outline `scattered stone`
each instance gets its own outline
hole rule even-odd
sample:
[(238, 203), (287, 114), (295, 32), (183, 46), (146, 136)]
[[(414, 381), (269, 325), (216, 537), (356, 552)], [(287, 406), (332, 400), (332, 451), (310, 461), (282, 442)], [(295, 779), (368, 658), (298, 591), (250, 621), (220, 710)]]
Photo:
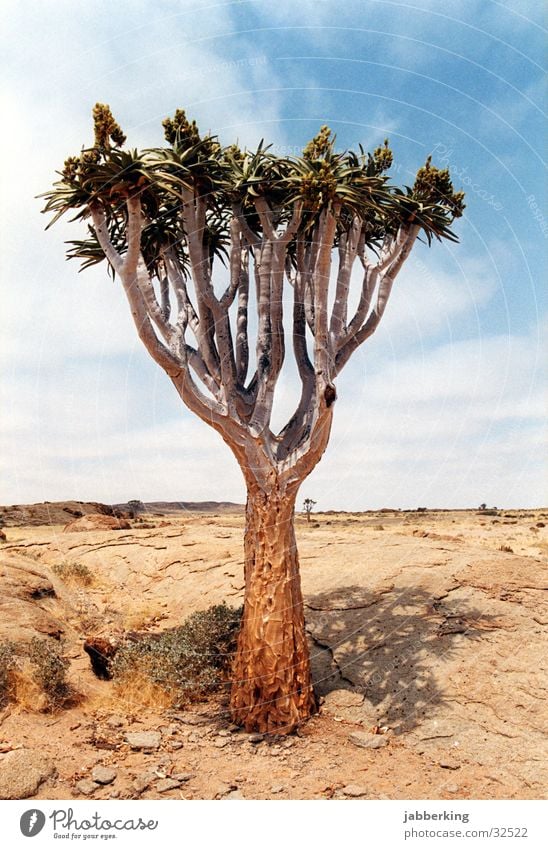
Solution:
[(460, 789), (459, 785), (455, 784), (450, 784), (445, 787), (446, 792), (453, 794), (458, 793)]
[(242, 791), (236, 790), (234, 790), (223, 796), (223, 800), (244, 800), (245, 798), (241, 792)]
[(120, 791), (116, 789), (109, 794), (109, 798), (114, 799), (118, 799), (120, 796)]
[(171, 790), (178, 789), (180, 786), (180, 782), (174, 778), (165, 778), (157, 783), (155, 787), (158, 792), (167, 792)]
[(180, 749), (183, 748), (184, 744), (180, 741), (175, 741), (171, 743), (171, 749), (175, 751)]
[(125, 723), (123, 719), (119, 717), (114, 716), (114, 717), (109, 718), (106, 723), (109, 727), (115, 728), (119, 728), (124, 726)]
[(228, 745), (229, 741), (230, 740), (224, 737), (219, 737), (214, 740), (214, 745), (218, 748), (223, 748)]
[(195, 732), (189, 732), (187, 736), (188, 742), (193, 743), (199, 743), (201, 739), (201, 735), (199, 733)]
[(147, 750), (158, 749), (161, 743), (161, 733), (156, 731), (149, 731), (147, 732), (128, 732), (126, 735), (126, 739), (132, 749), (138, 749)]
[(155, 779), (156, 777), (154, 773), (144, 773), (139, 775), (134, 779), (133, 783), (133, 787), (137, 793), (141, 793), (145, 791)]
[(91, 777), (94, 782), (103, 785), (111, 784), (116, 778), (117, 773), (112, 767), (96, 766), (92, 771)]
[(218, 732), (218, 737), (229, 737), (231, 736), (231, 732), (230, 731), (226, 729), (223, 729)]
[(172, 776), (173, 779), (183, 783), (195, 778), (195, 773), (174, 773)]
[(41, 783), (51, 776), (56, 771), (53, 762), (43, 754), (29, 749), (17, 749), (3, 755), (0, 760), (0, 799), (7, 800), (16, 800), (28, 798), (34, 795)]
[(273, 794), (282, 793), (285, 789), (286, 788), (282, 785), (275, 785), (271, 787), (270, 792)]
[(253, 744), (256, 745), (263, 742), (264, 738), (265, 737), (261, 734), (257, 733), (253, 733), (248, 735), (248, 742)]
[(348, 738), (350, 742), (359, 747), (371, 749), (379, 749), (388, 746), (388, 740), (383, 735), (373, 735), (363, 732), (355, 732), (350, 734)]
[(461, 769), (460, 768), (460, 764), (456, 762), (447, 760), (442, 760), (444, 761), (439, 761), (439, 766), (444, 769), (455, 770)]
[(88, 796), (94, 793), (100, 786), (100, 785), (89, 779), (81, 779), (76, 785), (76, 789), (84, 795)]
[(343, 787), (341, 792), (344, 795), (351, 798), (360, 798), (365, 797), (369, 795), (369, 790), (363, 786), (355, 785), (348, 785)]
[(241, 731), (241, 727), (235, 724), (230, 724), (227, 730), (231, 733), (236, 733), (240, 731)]

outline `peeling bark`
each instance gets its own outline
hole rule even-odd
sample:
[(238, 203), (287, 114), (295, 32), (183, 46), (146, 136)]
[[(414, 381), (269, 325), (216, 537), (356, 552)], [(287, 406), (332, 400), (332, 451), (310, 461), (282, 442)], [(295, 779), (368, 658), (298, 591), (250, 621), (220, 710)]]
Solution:
[(312, 686), (308, 645), (306, 638), (298, 559), (294, 528), (295, 488), (283, 490), (277, 483), (270, 492), (255, 490), (249, 492), (246, 511), (245, 552), (245, 587), (244, 612), (233, 671), (231, 710), (233, 721), (244, 726), (246, 730), (264, 733), (289, 733), (315, 711), (316, 703)]

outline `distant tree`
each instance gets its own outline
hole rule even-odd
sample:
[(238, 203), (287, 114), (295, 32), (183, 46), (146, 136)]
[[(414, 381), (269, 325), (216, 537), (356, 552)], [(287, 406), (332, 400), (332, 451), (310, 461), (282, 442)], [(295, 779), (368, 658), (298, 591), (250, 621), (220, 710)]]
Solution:
[[(362, 150), (337, 152), (331, 130), (324, 126), (299, 157), (278, 157), (261, 143), (255, 152), (222, 146), (214, 136), (202, 135), (181, 109), (164, 122), (167, 147), (143, 151), (122, 149), (126, 138), (107, 105), (97, 104), (94, 109), (95, 140), (91, 147), (65, 161), (60, 180), (48, 194), (45, 211), (55, 213), (52, 223), (65, 213), (89, 223), (87, 238), (72, 242), (67, 256), (81, 259), (85, 268), (106, 259), (111, 273), (120, 279), (139, 335), (150, 355), (166, 372), (184, 403), (223, 437), (241, 467), (248, 491), (245, 540), (245, 602), (233, 673), (231, 711), (234, 722), (262, 732), (290, 732), (315, 709), (294, 530), (294, 508), (299, 487), (320, 460), (328, 443), (336, 398), (335, 380), (358, 347), (376, 331), (385, 310), (396, 278), (421, 233), (429, 245), (434, 239), (457, 240), (449, 226), (463, 212), (463, 194), (454, 190), (447, 170), (436, 169), (428, 158), (411, 187), (392, 187), (386, 174), (393, 160), (387, 141), (370, 154)], [(274, 394), (286, 354), (285, 291), (292, 291), (290, 338), (302, 390), (295, 412), (279, 433), (272, 428)], [(362, 266), (356, 306), (349, 315), (355, 266)], [(220, 262), (227, 267), (226, 278), (217, 276)]]
[(310, 522), (310, 517), (313, 509), (317, 502), (309, 498), (304, 499), (303, 507), (305, 512), (307, 516), (307, 522)]
[(128, 501), (128, 506), (132, 512), (136, 515), (136, 514), (146, 512), (146, 507), (144, 503), (140, 500), (136, 499), (131, 499), (133, 500)]
[(485, 503), (481, 503), (479, 507), (479, 511), (483, 511), (487, 509), (487, 504)]

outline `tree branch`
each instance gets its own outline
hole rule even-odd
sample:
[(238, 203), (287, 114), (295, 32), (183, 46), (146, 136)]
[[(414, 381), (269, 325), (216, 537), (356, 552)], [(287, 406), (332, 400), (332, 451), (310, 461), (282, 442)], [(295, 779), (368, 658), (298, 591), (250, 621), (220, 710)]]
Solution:
[(349, 327), (349, 332), (339, 348), (336, 358), (335, 374), (339, 373), (357, 347), (373, 334), (377, 328), (383, 315), (390, 296), (395, 278), (409, 254), (420, 230), (420, 225), (412, 225), (405, 228), (405, 233), (399, 241), (398, 249), (395, 253), (391, 253), (391, 265), (385, 266), (385, 271), (380, 273), (378, 267), (374, 266), (373, 271), (374, 277), (380, 276), (376, 305), (365, 322), (359, 329), (353, 330)]

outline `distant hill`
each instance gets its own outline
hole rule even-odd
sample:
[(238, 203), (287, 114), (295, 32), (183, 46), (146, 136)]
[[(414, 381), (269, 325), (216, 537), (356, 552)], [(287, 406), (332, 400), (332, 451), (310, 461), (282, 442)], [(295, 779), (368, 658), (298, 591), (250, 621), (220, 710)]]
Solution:
[[(96, 502), (68, 501), (46, 502), (31, 504), (0, 506), (0, 519), (6, 527), (23, 526), (56, 525), (65, 524), (75, 518), (92, 513), (100, 513), (106, 515), (111, 515), (116, 511), (126, 512), (130, 510), (128, 503), (124, 503), (109, 505)], [(171, 515), (184, 512), (207, 513), (241, 513), (244, 509), (244, 505), (228, 502), (216, 502), (212, 501), (200, 502), (167, 502), (145, 502), (145, 512), (160, 515)]]
[[(205, 501), (201, 502), (179, 501), (175, 502), (159, 501), (157, 502), (144, 502), (145, 512), (156, 514), (165, 515), (182, 512), (217, 513), (241, 513), (244, 509), (244, 505), (230, 502)], [(126, 511), (131, 510), (127, 502), (112, 505), (115, 510)]]

